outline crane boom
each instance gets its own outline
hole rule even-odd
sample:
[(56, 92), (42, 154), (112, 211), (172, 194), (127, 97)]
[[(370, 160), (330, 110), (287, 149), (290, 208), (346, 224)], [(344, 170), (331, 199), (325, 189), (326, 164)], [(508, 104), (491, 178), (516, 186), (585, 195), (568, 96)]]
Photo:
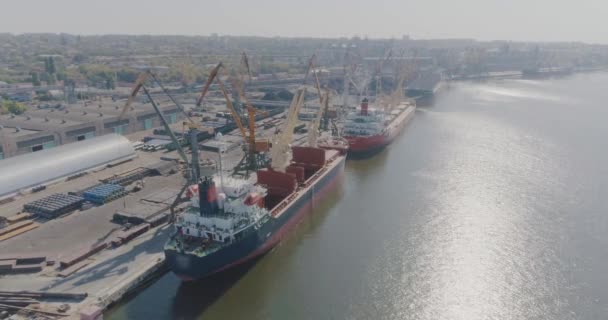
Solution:
[(124, 107), (118, 119), (122, 119), (128, 109), (132, 103), (143, 86), (145, 81), (147, 80), (150, 75), (149, 72), (142, 72), (137, 78), (134, 84), (130, 94)]
[(320, 83), (318, 78), (317, 71), (315, 68), (314, 62), (316, 58), (316, 54), (313, 54), (309, 61), (309, 62), (305, 75), (303, 83), (305, 86), (308, 76), (312, 70), (315, 80), (315, 82), (317, 93), (319, 97), (320, 102), (322, 102), (322, 95), (320, 87)]
[[(252, 77), (247, 54), (243, 51), (242, 55), (241, 56), (241, 66), (242, 64), (245, 68), (246, 69), (249, 80), (251, 80)], [(241, 74), (241, 82), (243, 82), (243, 77)]]
[(329, 104), (329, 90), (327, 90), (321, 99), (321, 104), (317, 112), (316, 117), (311, 123), (308, 132), (308, 145), (312, 147), (316, 147), (317, 145), (318, 136), (319, 132), (319, 128), (323, 114), (327, 111)]
[(234, 107), (230, 99), (223, 83), (218, 77), (217, 81), (221, 91), (225, 98), (227, 107), (233, 118), (242, 135), (243, 135), (243, 138), (247, 140), (248, 135), (246, 130), (241, 121), (240, 117), (234, 108)]
[(159, 81), (155, 74), (149, 71), (148, 72), (148, 73), (160, 87), (163, 91), (178, 108), (184, 115), (188, 120), (188, 121), (192, 123), (193, 121), (185, 111), (185, 110), (181, 104), (172, 96), (164, 86), (161, 81)]
[(188, 159), (183, 149), (175, 136), (172, 131), (169, 125), (164, 116), (158, 107), (158, 106), (147, 89), (144, 84), (147, 79), (151, 76), (153, 76), (151, 72), (147, 71), (148, 72), (141, 73), (136, 80), (127, 101), (123, 109), (119, 118), (122, 118), (136, 97), (140, 90), (144, 89), (143, 90), (146, 95), (150, 101), (156, 113), (159, 117), (163, 126), (170, 137), (173, 143), (177, 146), (177, 150), (180, 156), (184, 161), (186, 163), (188, 163)]
[(378, 99), (378, 97), (382, 92), (382, 77), (381, 72), (382, 74), (382, 68), (384, 64), (392, 55), (392, 49), (389, 49), (387, 53), (383, 59), (379, 61), (376, 71), (376, 99)]
[(210, 73), (206, 82), (201, 91), (201, 93), (197, 101), (196, 105), (200, 107), (203, 99), (207, 93), (213, 81), (217, 76), (221, 67), (224, 65), (220, 62)]
[[(247, 152), (242, 160), (235, 168), (235, 173), (244, 168), (247, 176), (250, 170), (260, 167), (260, 163), (257, 153), (268, 150), (268, 142), (264, 141), (258, 146), (255, 133), (255, 115), (260, 112), (250, 104), (245, 96), (243, 89), (243, 73), (235, 77), (228, 77), (232, 88), (232, 93), (235, 103), (238, 103), (239, 111), (235, 108), (235, 105), (231, 99), (224, 83), (219, 76), (219, 72), (224, 65), (220, 62), (211, 72), (203, 88), (200, 96), (197, 101), (197, 106), (201, 104), (213, 81), (215, 80), (226, 101), (226, 106), (232, 117), (236, 125), (247, 144)], [(241, 66), (245, 68), (248, 74), (250, 75), (249, 65), (246, 54), (242, 53)], [(239, 113), (241, 105), (247, 109), (248, 117), (248, 123), (244, 125), (244, 120)]]
[(290, 105), (287, 117), (280, 132), (277, 134), (270, 150), (271, 156), (271, 166), (274, 170), (283, 171), (289, 163), (290, 149), (289, 145), (291, 144), (293, 137), (293, 130), (297, 122), (299, 110), (303, 104), (306, 91), (306, 87), (300, 87), (294, 96)]

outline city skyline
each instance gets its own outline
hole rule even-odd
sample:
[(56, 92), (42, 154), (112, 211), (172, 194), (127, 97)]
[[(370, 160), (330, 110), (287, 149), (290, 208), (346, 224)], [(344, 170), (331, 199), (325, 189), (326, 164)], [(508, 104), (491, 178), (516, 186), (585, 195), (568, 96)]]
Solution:
[(372, 3), (368, 2), (339, 0), (329, 1), (313, 0), (298, 4), (276, 0), (262, 0), (254, 3), (240, 0), (207, 3), (193, 0), (179, 0), (171, 2), (150, 1), (145, 5), (115, 0), (88, 3), (84, 6), (81, 1), (61, 0), (40, 3), (33, 0), (25, 0), (5, 6), (13, 12), (0, 19), (0, 32), (15, 33), (64, 33), (88, 35), (97, 34), (204, 35), (214, 34), (242, 36), (335, 38), (340, 37), (401, 38), (404, 34), (416, 39), (469, 38), (483, 41), (494, 40), (565, 42), (608, 43), (608, 34), (602, 32), (608, 24), (603, 18), (608, 15), (608, 4), (591, 0), (572, 2), (541, 0), (530, 1), (516, 0), (505, 3), (496, 1), (464, 0), (457, 3), (443, 0), (434, 0), (422, 2), (389, 0), (380, 0)]

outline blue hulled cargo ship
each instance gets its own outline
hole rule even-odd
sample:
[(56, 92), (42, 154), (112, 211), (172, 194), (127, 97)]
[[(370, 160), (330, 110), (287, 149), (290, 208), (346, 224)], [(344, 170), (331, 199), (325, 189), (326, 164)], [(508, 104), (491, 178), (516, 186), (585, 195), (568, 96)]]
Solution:
[(291, 148), (292, 158), (288, 166), (282, 171), (267, 169), (257, 171), (257, 181), (228, 178), (220, 178), (206, 177), (189, 189), (190, 205), (177, 219), (174, 233), (165, 245), (164, 251), (169, 268), (182, 279), (188, 281), (202, 278), (240, 264), (266, 253), (275, 246), (329, 193), (338, 185), (343, 175), (346, 149), (336, 148), (299, 147), (295, 146)]

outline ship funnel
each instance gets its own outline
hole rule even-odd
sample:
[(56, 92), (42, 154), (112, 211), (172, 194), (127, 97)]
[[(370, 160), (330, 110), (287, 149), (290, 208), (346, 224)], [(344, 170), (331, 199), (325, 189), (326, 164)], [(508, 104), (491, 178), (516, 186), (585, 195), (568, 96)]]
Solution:
[(361, 103), (361, 115), (365, 115), (364, 116), (368, 114), (368, 99), (366, 98), (364, 98)]
[(204, 177), (198, 185), (199, 197), (199, 206), (201, 215), (206, 215), (216, 213), (218, 209), (217, 192), (216, 188), (215, 183), (212, 178), (208, 177)]

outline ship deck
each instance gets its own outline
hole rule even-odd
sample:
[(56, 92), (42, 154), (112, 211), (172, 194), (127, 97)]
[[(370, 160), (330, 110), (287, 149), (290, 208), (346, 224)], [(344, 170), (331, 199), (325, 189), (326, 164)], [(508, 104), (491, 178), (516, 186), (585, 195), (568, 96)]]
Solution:
[(324, 176), (340, 163), (339, 159), (343, 157), (338, 150), (325, 150), (326, 154), (326, 165), (321, 168), (299, 186), (298, 189), (280, 202), (271, 210), (271, 216), (276, 218), (281, 216), (288, 208), (290, 204), (296, 201), (300, 198), (309, 190)]

